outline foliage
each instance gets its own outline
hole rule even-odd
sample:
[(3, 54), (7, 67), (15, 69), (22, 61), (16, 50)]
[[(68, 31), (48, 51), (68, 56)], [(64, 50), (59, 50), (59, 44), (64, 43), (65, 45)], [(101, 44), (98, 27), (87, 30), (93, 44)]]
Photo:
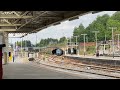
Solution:
[[(22, 41), (22, 45), (24, 47), (31, 47), (32, 46), (31, 41), (27, 40), (23, 40), (25, 41)], [(17, 46), (21, 46), (21, 40), (20, 43), (18, 40), (17, 42)]]
[(67, 41), (66, 37), (62, 37), (61, 39), (60, 37), (59, 43), (65, 43)]
[[(87, 34), (86, 39), (86, 41), (90, 42), (94, 42), (95, 40), (95, 33), (92, 32), (95, 31), (99, 31), (99, 34), (98, 32), (97, 37), (98, 41), (103, 41), (105, 40), (105, 36), (106, 36), (106, 40), (110, 40), (112, 37), (111, 38), (112, 34), (111, 28), (110, 30), (109, 27), (117, 27), (116, 31), (115, 29), (114, 32), (114, 36), (117, 41), (117, 36), (115, 35), (120, 33), (120, 32), (120, 11), (119, 11), (115, 13), (111, 16), (110, 16), (107, 14), (101, 15), (103, 16), (98, 16), (93, 22), (89, 24), (89, 26), (85, 28), (81, 22), (79, 26), (74, 28), (73, 35), (74, 36), (78, 36), (77, 41), (79, 42), (77, 43), (82, 42), (84, 41), (82, 40), (84, 40), (82, 35), (80, 34)], [(61, 37), (58, 41), (58, 39), (49, 38), (45, 39), (41, 39), (40, 42), (33, 46), (45, 47), (46, 46), (65, 46), (67, 42), (67, 39), (66, 37)], [(32, 46), (31, 42), (29, 41), (23, 41), (22, 44), (22, 46), (25, 46), (25, 42), (27, 42), (27, 46)], [(92, 47), (88, 47), (88, 51), (94, 51), (94, 48)], [(76, 42), (76, 38), (74, 37), (72, 37), (71, 40), (72, 42)], [(21, 42), (17, 42), (17, 45), (20, 46), (21, 44)], [(70, 42), (70, 38), (68, 41), (69, 42)]]
[(57, 44), (58, 42), (58, 40), (56, 39), (49, 38), (47, 39), (41, 39), (41, 40), (38, 44), (37, 42), (37, 46), (42, 47), (43, 47), (53, 44)]
[[(95, 33), (91, 32), (94, 31), (99, 31), (99, 34), (98, 32), (97, 37), (98, 41), (103, 41), (105, 40), (105, 36), (106, 36), (106, 40), (108, 40), (112, 39), (112, 33), (111, 29), (108, 28), (111, 27), (117, 27), (116, 31), (115, 29), (114, 32), (114, 37), (117, 39), (116, 37), (118, 37), (115, 35), (120, 33), (120, 13), (119, 11), (115, 13), (110, 17), (109, 15), (105, 14), (103, 16), (99, 16), (91, 23), (90, 23), (88, 27), (84, 28), (84, 27), (81, 23), (79, 27), (75, 27), (73, 32), (73, 36), (79, 36), (78, 41), (79, 42), (83, 42), (83, 36), (81, 36), (81, 34), (86, 33), (88, 38), (88, 42), (92, 42), (95, 41)], [(75, 38), (74, 41), (75, 43)]]

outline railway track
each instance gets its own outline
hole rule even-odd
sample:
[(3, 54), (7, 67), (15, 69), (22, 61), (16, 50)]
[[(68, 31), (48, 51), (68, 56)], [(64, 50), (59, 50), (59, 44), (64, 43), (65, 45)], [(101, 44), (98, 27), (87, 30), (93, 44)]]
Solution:
[[(116, 78), (120, 78), (120, 72), (120, 68), (116, 67), (118, 68), (115, 67), (111, 67), (100, 65), (89, 64), (79, 63), (74, 62), (74, 60), (69, 60), (72, 62), (67, 62), (63, 61), (63, 59), (63, 58), (59, 58), (59, 61), (58, 58), (59, 57), (52, 57), (48, 58), (49, 60), (48, 59), (49, 64), (47, 63), (41, 63), (41, 59), (38, 60), (37, 63), (45, 65), (52, 67), (57, 68), (68, 70), (80, 72), (84, 72), (87, 73), (100, 75), (105, 76)], [(104, 73), (99, 73), (94, 71), (100, 71), (107, 72), (103, 74)], [(70, 68), (69, 69), (67, 65), (71, 65), (73, 67)], [(116, 73), (114, 74), (112, 74), (112, 75), (108, 73)], [(119, 76), (116, 76), (118, 75), (119, 73)], [(61, 61), (60, 59), (61, 59), (62, 59)], [(64, 66), (63, 64), (64, 62)], [(115, 74), (117, 73), (117, 75)], [(79, 69), (76, 69), (77, 68)]]

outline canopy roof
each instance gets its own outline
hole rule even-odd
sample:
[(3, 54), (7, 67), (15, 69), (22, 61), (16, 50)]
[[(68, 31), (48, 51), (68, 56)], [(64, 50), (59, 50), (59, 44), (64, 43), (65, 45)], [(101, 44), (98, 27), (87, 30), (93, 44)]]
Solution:
[(56, 25), (65, 20), (71, 20), (80, 18), (78, 16), (92, 12), (94, 11), (0, 11), (0, 31), (4, 31), (10, 33), (32, 33), (37, 32), (52, 25)]

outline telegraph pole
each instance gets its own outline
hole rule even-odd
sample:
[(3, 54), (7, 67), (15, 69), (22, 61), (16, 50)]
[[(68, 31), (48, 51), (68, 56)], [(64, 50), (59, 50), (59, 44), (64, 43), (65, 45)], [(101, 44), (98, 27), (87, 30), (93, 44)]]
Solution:
[(111, 53), (111, 44), (112, 40), (109, 40), (110, 44), (110, 55)]
[(106, 33), (105, 35), (105, 42), (106, 40)]
[(84, 41), (84, 57), (85, 55), (86, 50), (85, 47), (85, 36), (88, 34), (80, 34), (83, 35)]
[(120, 34), (116, 34), (118, 37), (118, 50), (119, 48), (119, 38)]
[(96, 44), (96, 54), (97, 52), (97, 33), (99, 33), (99, 31), (93, 31), (94, 34), (95, 32)]
[(112, 45), (113, 55), (113, 59), (114, 57), (114, 34), (113, 30), (118, 29), (115, 27), (109, 27), (109, 29), (112, 29)]

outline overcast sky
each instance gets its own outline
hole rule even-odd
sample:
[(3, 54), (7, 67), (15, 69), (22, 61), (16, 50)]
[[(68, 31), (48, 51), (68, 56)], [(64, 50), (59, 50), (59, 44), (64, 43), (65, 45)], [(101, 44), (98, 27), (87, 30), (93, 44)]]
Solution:
[[(58, 39), (64, 36), (69, 37), (73, 35), (73, 31), (75, 27), (78, 27), (81, 23), (85, 26), (83, 27), (86, 27), (92, 22), (96, 19), (97, 16), (101, 16), (105, 14), (107, 14), (111, 16), (111, 15), (115, 13), (115, 11), (105, 11), (103, 12), (102, 12), (94, 14), (87, 14), (79, 17), (79, 19), (71, 21), (67, 21), (61, 22), (61, 24), (55, 26), (51, 26), (38, 32), (37, 34), (30, 34), (23, 38), (23, 40), (30, 40), (34, 45), (36, 42), (36, 35), (37, 37), (37, 41), (38, 43), (41, 39), (52, 38)], [(17, 41), (19, 41), (22, 39), (15, 39), (11, 38), (13, 39), (10, 38), (9, 41), (11, 43), (13, 43)], [(21, 35), (21, 34), (17, 35), (14, 36), (18, 37)], [(14, 35), (11, 34), (8, 36), (11, 37)]]

